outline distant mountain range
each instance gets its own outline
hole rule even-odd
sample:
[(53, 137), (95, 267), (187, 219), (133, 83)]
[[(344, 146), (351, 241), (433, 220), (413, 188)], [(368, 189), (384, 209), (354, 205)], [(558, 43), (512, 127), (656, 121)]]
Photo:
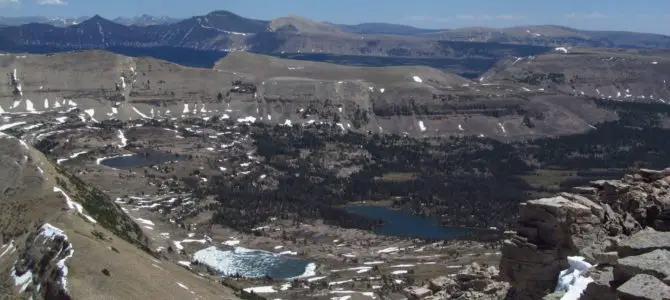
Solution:
[[(77, 49), (107, 49), (111, 47), (179, 47), (200, 50), (227, 51), (248, 51), (271, 54), (300, 53), (404, 57), (443, 58), (480, 57), (497, 58), (501, 55), (514, 55), (545, 51), (558, 47), (645, 48), (670, 48), (670, 37), (664, 35), (628, 32), (598, 31), (588, 31), (552, 25), (516, 27), (499, 29), (478, 27), (443, 30), (422, 29), (403, 25), (379, 23), (367, 23), (356, 25), (342, 25), (320, 22), (297, 16), (289, 16), (269, 21), (246, 18), (227, 11), (217, 11), (201, 16), (196, 16), (183, 20), (145, 15), (134, 18), (118, 18), (113, 21), (97, 16), (85, 19), (9, 18), (0, 19), (6, 25), (0, 29), (0, 50), (20, 50), (29, 47), (43, 47)], [(526, 48), (523, 52), (518, 50), (529, 45), (544, 48)]]
[[(52, 18), (40, 16), (16, 17), (0, 17), (0, 26), (18, 26), (33, 23), (46, 24), (58, 27), (63, 27), (78, 24), (92, 17), (89, 16), (81, 17)], [(133, 25), (137, 26), (166, 25), (180, 21), (182, 19), (173, 18), (164, 16), (158, 17), (144, 14), (136, 17), (118, 17), (112, 20), (120, 24), (129, 26)]]

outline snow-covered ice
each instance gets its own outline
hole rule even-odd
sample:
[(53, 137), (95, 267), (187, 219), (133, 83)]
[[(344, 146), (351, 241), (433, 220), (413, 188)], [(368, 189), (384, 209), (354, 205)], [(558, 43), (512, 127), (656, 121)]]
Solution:
[[(225, 275), (233, 275), (238, 273), (243, 276), (248, 277), (262, 277), (268, 274), (277, 279), (284, 279), (305, 278), (315, 276), (316, 265), (303, 260), (299, 260), (292, 258), (287, 258), (281, 255), (270, 252), (259, 250), (248, 249), (241, 247), (235, 247), (231, 250), (219, 250), (215, 245), (196, 252), (193, 256), (193, 259), (212, 268)], [(302, 274), (289, 274), (285, 273), (287, 263), (295, 263), (305, 267)], [(294, 272), (296, 268), (292, 268)]]

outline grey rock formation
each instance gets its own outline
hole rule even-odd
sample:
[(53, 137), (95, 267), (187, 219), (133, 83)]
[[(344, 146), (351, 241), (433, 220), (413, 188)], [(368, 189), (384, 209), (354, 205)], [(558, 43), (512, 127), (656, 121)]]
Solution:
[(428, 284), (419, 290), (413, 287), (412, 290), (406, 290), (407, 296), (416, 295), (418, 290), (425, 294), (432, 293), (432, 296), (418, 299), (440, 300), (445, 299), (474, 299), (485, 300), (504, 299), (509, 289), (509, 284), (500, 280), (498, 270), (495, 266), (484, 267), (474, 262), (472, 265), (467, 266), (452, 278), (444, 276), (431, 279)]
[(617, 294), (620, 300), (659, 300), (670, 299), (670, 288), (658, 279), (652, 276), (644, 274), (638, 274), (617, 289)]
[[(521, 210), (517, 233), (511, 238), (504, 241), (501, 265), (502, 277), (508, 281), (518, 290), (520, 299), (539, 299), (555, 287), (557, 275), (561, 270), (567, 268), (566, 257), (570, 255), (583, 255), (594, 252), (592, 247), (601, 248), (605, 243), (603, 230), (598, 230), (597, 225), (601, 223), (602, 219), (592, 213), (592, 208), (573, 201), (561, 195), (556, 197), (528, 201), (521, 206)], [(584, 233), (599, 231), (597, 235), (584, 235)]]
[(670, 250), (670, 232), (661, 232), (650, 230), (646, 230), (640, 232), (621, 242), (618, 247), (619, 256), (624, 257), (633, 255), (637, 255), (648, 252), (661, 249)]
[(405, 294), (410, 298), (408, 299), (422, 299), (424, 298), (432, 295), (432, 291), (428, 288), (415, 286), (410, 286), (412, 287), (408, 287), (403, 290)]
[(555, 197), (528, 201), (522, 204), (516, 232), (508, 232), (503, 246), (501, 264), (502, 277), (512, 284), (513, 299), (542, 299), (546, 296), (560, 298), (560, 294), (552, 293), (559, 271), (567, 268), (566, 256), (584, 256), (587, 261), (596, 265), (590, 272), (590, 277), (594, 280), (583, 293), (581, 299), (660, 299), (670, 283), (670, 232), (662, 231), (668, 229), (670, 210), (670, 169), (658, 170), (643, 169), (635, 174), (627, 175), (621, 180), (603, 180), (592, 182), (589, 187), (574, 188), (574, 194), (562, 193)]
[(638, 274), (646, 274), (654, 276), (668, 284), (670, 284), (670, 251), (664, 250), (656, 250), (651, 252), (635, 256), (631, 256), (617, 260), (619, 261), (615, 270), (615, 280), (619, 282), (623, 282)]
[(591, 276), (594, 280), (594, 282), (588, 285), (582, 296), (582, 300), (616, 299), (615, 291), (611, 287), (611, 283), (614, 279), (613, 270), (614, 268), (611, 266), (596, 266), (591, 272)]

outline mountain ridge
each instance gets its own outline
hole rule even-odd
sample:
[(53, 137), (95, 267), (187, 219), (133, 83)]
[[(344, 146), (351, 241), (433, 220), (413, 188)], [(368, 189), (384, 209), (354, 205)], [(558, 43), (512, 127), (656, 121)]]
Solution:
[[(35, 23), (1, 27), (0, 35), (17, 45), (68, 45), (86, 48), (103, 48), (113, 45), (143, 47), (160, 45), (185, 47), (202, 50), (239, 51), (262, 49), (273, 52), (310, 52), (349, 55), (365, 55), (370, 52), (394, 56), (423, 56), (438, 57), (442, 54), (430, 50), (408, 51), (406, 49), (422, 49), (421, 44), (445, 42), (491, 42), (507, 44), (559, 47), (567, 46), (617, 48), (670, 48), (670, 37), (658, 34), (612, 31), (588, 31), (553, 25), (521, 26), (497, 29), (484, 27), (429, 30), (402, 25), (381, 23), (365, 23), (357, 25), (343, 25), (314, 21), (304, 17), (290, 16), (268, 21), (246, 18), (227, 11), (214, 11), (207, 14), (172, 22), (142, 26), (135, 24), (128, 26), (97, 16), (66, 27), (55, 27), (51, 28), (30, 26)], [(103, 43), (100, 38), (96, 44), (90, 34), (102, 36), (94, 33), (78, 36), (68, 31), (70, 27), (76, 28), (83, 23), (91, 23), (91, 19), (121, 32), (107, 31), (108, 38)], [(392, 41), (389, 45), (380, 47), (375, 40)], [(281, 47), (287, 44), (296, 43), (298, 47)], [(355, 39), (363, 40), (364, 43), (353, 43)], [(323, 35), (329, 36), (329, 40), (322, 40)]]

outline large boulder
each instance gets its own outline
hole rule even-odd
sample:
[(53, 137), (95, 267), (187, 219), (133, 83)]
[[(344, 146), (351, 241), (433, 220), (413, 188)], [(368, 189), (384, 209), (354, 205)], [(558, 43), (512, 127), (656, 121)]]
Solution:
[(624, 257), (641, 254), (657, 250), (670, 250), (670, 232), (661, 232), (653, 230), (643, 230), (622, 241), (618, 246), (617, 250), (620, 257)]
[(493, 266), (484, 267), (476, 263), (473, 263), (457, 273), (453, 278), (445, 277), (444, 276), (435, 278), (429, 281), (428, 287), (434, 294), (431, 300), (444, 299), (468, 299), (491, 300), (503, 299), (508, 292), (509, 288), (509, 284), (499, 280), (499, 272), (497, 268)]
[(591, 277), (594, 281), (589, 284), (579, 300), (592, 300), (611, 299), (615, 299), (616, 297), (615, 291), (612, 288), (612, 281), (614, 280), (613, 269), (615, 269), (611, 266), (597, 266), (590, 270)]
[[(634, 174), (627, 175), (621, 180), (600, 180), (591, 182), (590, 186), (574, 188), (572, 193), (562, 193), (554, 197), (527, 201), (521, 205), (519, 218), (515, 232), (507, 232), (503, 245), (501, 264), (501, 277), (511, 283), (512, 299), (527, 300), (542, 299), (546, 296), (562, 298), (559, 292), (548, 295), (554, 289), (559, 272), (568, 267), (566, 257), (571, 256), (582, 256), (589, 262), (596, 264), (589, 276), (593, 280), (582, 294), (581, 300), (610, 299), (663, 299), (658, 297), (670, 282), (670, 231), (670, 213), (670, 168), (660, 171), (643, 169)], [(655, 279), (649, 282), (654, 288), (639, 287), (651, 276)], [(649, 276), (637, 277), (641, 274)]]
[(527, 201), (521, 205), (519, 220), (517, 226), (517, 232), (504, 241), (502, 252), (501, 269), (501, 276), (515, 287), (520, 299), (541, 299), (547, 292), (555, 287), (557, 275), (560, 271), (567, 268), (566, 256), (589, 254), (583, 256), (592, 257), (595, 250), (602, 250), (600, 246), (604, 244), (603, 234), (596, 234), (602, 231), (599, 226), (605, 215), (603, 207), (582, 196), (569, 194), (563, 194), (555, 197)]
[(618, 260), (618, 263), (614, 271), (615, 281), (623, 283), (638, 274), (647, 274), (655, 277), (669, 285), (670, 283), (670, 251), (664, 250), (653, 250), (655, 251), (639, 255), (622, 258)]
[(670, 299), (670, 287), (669, 287), (655, 277), (645, 274), (638, 274), (622, 285), (617, 290), (617, 295), (620, 300), (661, 300)]

